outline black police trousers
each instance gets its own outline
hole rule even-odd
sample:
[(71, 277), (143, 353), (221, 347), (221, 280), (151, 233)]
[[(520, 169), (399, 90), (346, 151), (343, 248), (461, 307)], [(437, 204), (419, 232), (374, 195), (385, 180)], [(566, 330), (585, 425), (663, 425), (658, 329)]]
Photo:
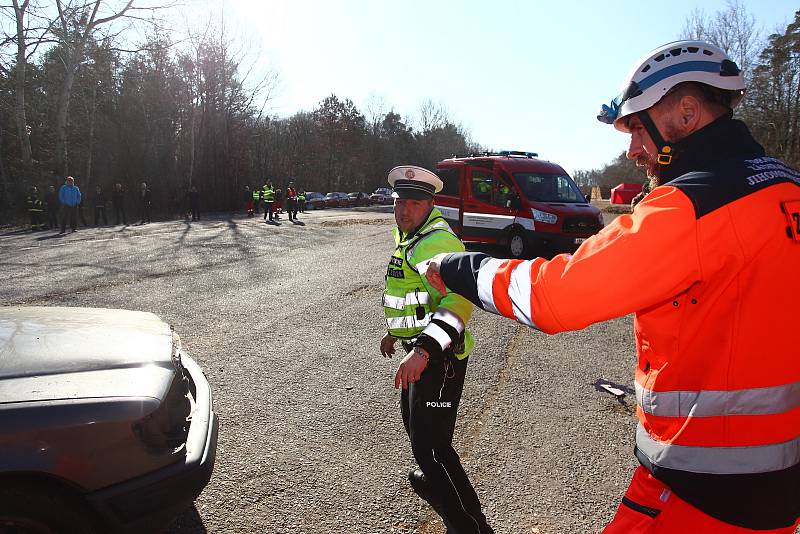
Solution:
[(410, 439), (413, 454), (425, 477), (427, 495), (422, 495), (442, 517), (448, 527), (448, 534), (484, 534), (493, 532), (487, 523), (477, 495), (466, 474), (452, 443), (458, 407), (461, 398), (467, 366), (467, 359), (459, 360), (446, 356), (442, 362), (430, 362), (417, 382), (410, 384), (409, 388), (401, 392), (401, 409), (404, 425)]

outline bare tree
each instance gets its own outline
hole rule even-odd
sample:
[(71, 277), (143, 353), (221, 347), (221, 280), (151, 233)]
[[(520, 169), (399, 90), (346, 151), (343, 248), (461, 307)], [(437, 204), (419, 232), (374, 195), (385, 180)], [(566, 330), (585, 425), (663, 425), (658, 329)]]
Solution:
[(420, 104), (418, 110), (418, 117), (420, 129), (423, 132), (445, 127), (446, 125), (450, 123), (448, 111), (443, 104), (435, 102), (431, 99), (427, 99)]
[(371, 93), (366, 102), (365, 116), (367, 127), (371, 134), (376, 136), (379, 135), (385, 115), (390, 111), (390, 108), (384, 97), (375, 93)]
[[(56, 134), (55, 161), (56, 172), (63, 176), (67, 173), (68, 158), (67, 147), (67, 126), (69, 115), (69, 103), (76, 75), (86, 59), (87, 46), (91, 40), (97, 40), (97, 32), (125, 16), (130, 24), (135, 20), (141, 20), (138, 12), (146, 11), (151, 13), (155, 10), (169, 6), (147, 7), (134, 6), (134, 0), (119, 0), (110, 5), (104, 5), (104, 0), (56, 0), (57, 14), (54, 30), (58, 43), (56, 50), (64, 70), (64, 76), (57, 101), (55, 127)], [(107, 33), (104, 38), (112, 37)]]
[(757, 27), (754, 16), (748, 12), (747, 8), (741, 0), (728, 0), (725, 9), (720, 10), (709, 16), (702, 10), (695, 9), (687, 19), (682, 30), (682, 38), (708, 41), (718, 46), (735, 61), (742, 70), (744, 75), (747, 80), (751, 79), (753, 68), (763, 47), (763, 39), (761, 30)]
[[(41, 44), (51, 41), (52, 20), (47, 18), (44, 14), (44, 9), (38, 2), (29, 0), (12, 0), (11, 5), (0, 7), (4, 15), (13, 21), (13, 32), (3, 37), (4, 43), (14, 42), (16, 46), (16, 52), (13, 59), (14, 67), (13, 73), (14, 83), (14, 116), (23, 164), (26, 169), (30, 169), (32, 162), (32, 153), (30, 141), (30, 127), (27, 120), (26, 101), (27, 66), (30, 58), (38, 49)], [(3, 64), (2, 69), (4, 73), (10, 74), (8, 66)]]

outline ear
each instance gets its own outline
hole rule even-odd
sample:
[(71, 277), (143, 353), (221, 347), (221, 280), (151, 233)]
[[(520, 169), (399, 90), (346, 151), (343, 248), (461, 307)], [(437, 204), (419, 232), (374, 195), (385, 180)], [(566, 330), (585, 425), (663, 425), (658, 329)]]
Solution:
[(698, 98), (690, 95), (684, 95), (679, 101), (677, 110), (679, 115), (679, 127), (687, 134), (692, 132), (699, 128), (703, 109), (702, 104)]

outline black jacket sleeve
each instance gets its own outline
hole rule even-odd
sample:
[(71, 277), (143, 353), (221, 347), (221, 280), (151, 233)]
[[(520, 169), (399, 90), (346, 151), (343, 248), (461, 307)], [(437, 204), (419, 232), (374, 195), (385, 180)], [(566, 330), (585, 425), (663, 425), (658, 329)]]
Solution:
[(448, 289), (468, 299), (474, 304), (484, 310), (484, 308), (478, 295), (478, 287), (477, 283), (478, 271), (483, 263), (492, 257), (483, 253), (476, 253), (453, 253), (446, 256), (440, 266), (440, 274), (444, 282)]

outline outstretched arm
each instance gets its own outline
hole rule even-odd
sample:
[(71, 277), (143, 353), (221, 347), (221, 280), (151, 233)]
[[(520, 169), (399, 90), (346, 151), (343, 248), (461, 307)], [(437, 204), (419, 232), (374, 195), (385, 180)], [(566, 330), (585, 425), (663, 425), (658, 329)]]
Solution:
[(590, 238), (573, 254), (561, 254), (550, 260), (538, 258), (529, 261), (497, 259), (481, 253), (454, 253), (432, 258), (427, 267), (426, 276), (433, 286), (446, 286), (450, 292), (458, 293), (485, 311), (495, 313), (548, 333), (581, 329), (593, 323), (617, 317), (658, 304), (681, 293), (703, 279), (698, 253), (698, 242), (695, 211), (690, 199), (676, 188), (666, 186), (655, 191), (639, 204), (632, 215), (622, 215), (598, 234)]

